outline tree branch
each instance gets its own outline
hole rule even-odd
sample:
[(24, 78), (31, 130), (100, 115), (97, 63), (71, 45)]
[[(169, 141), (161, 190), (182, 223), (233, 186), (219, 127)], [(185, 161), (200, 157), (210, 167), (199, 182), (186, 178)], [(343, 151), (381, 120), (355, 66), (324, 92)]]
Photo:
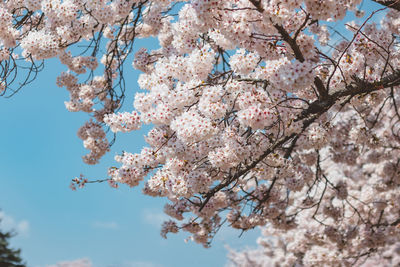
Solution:
[[(294, 53), (296, 59), (300, 61), (304, 63), (305, 59), (299, 47), (296, 42), (296, 39), (291, 37), (290, 35), (285, 29), (282, 25), (276, 24), (271, 21), (272, 24), (282, 37), (283, 40), (290, 46)], [(320, 98), (324, 99), (328, 97), (328, 92), (324, 85), (322, 81), (319, 77), (315, 77), (314, 82), (315, 85), (319, 94)], [(257, 9), (262, 14), (264, 10), (261, 5), (261, 1), (251, 0), (250, 1)], [(295, 35), (297, 38), (297, 33)]]
[(399, 0), (391, 1), (386, 1), (376, 0), (372, 0), (375, 2), (388, 7), (394, 9), (398, 11), (400, 11), (400, 2)]

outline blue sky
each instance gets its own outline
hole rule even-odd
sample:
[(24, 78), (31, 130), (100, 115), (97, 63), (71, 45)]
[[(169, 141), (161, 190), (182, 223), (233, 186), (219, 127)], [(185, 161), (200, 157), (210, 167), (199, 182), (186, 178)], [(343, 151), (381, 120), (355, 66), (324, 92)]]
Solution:
[[(239, 232), (225, 228), (218, 236), (209, 250), (193, 242), (185, 243), (186, 234), (170, 235), (166, 241), (159, 235), (160, 225), (165, 217), (162, 212), (166, 200), (153, 198), (142, 194), (140, 188), (129, 188), (122, 186), (118, 189), (112, 189), (106, 184), (92, 184), (81, 190), (73, 191), (68, 188), (71, 179), (81, 173), (92, 179), (106, 178), (107, 167), (115, 165), (113, 157), (122, 151), (138, 152), (145, 144), (143, 138), (147, 128), (130, 134), (121, 134), (109, 154), (96, 166), (85, 165), (80, 157), (87, 153), (76, 133), (78, 129), (88, 118), (85, 114), (68, 112), (64, 106), (64, 102), (69, 100), (67, 89), (57, 87), (55, 83), (57, 75), (66, 69), (58, 64), (58, 60), (50, 60), (45, 69), (34, 82), (9, 99), (0, 98), (0, 111), (2, 115), (0, 121), (0, 205), (3, 228), (13, 228), (20, 233), (11, 241), (13, 245), (22, 249), (22, 255), (29, 266), (42, 267), (62, 261), (88, 258), (93, 262), (93, 266), (139, 266), (148, 267), (175, 266), (223, 266), (226, 261), (226, 253), (225, 244), (239, 248), (249, 244), (254, 246), (259, 230), (252, 231), (238, 238)], [(136, 80), (138, 73), (131, 68), (127, 82), (127, 98), (123, 110), (132, 111), (133, 96), (138, 89)], [(151, 42), (138, 42), (137, 47), (155, 45)]]

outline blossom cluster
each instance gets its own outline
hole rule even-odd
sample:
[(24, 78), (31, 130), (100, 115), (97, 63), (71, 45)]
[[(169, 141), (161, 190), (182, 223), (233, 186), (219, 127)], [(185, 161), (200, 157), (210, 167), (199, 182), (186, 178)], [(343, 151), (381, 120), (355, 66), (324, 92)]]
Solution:
[(109, 150), (109, 145), (107, 140), (106, 135), (103, 129), (99, 124), (92, 121), (88, 121), (78, 130), (78, 137), (83, 140), (84, 147), (90, 150), (90, 153), (83, 157), (84, 162), (88, 164), (94, 164), (98, 163), (99, 159)]

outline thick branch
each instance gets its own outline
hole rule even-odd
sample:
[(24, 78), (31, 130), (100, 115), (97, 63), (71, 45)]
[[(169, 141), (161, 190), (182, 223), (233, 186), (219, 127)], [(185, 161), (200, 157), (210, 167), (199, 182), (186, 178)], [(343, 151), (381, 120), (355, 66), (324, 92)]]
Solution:
[(257, 9), (260, 13), (263, 13), (264, 10), (261, 5), (261, 0), (249, 0)]
[(374, 2), (375, 2), (388, 7), (396, 10), (400, 11), (400, 2), (399, 0), (393, 1), (386, 1), (374, 0)]

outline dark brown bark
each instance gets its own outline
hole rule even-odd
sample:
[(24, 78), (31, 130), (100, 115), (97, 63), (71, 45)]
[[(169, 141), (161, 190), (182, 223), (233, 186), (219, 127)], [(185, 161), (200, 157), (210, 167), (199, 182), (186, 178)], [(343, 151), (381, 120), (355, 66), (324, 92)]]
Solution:
[(400, 11), (400, 0), (390, 1), (384, 1), (374, 0), (374, 2), (375, 2), (388, 7), (396, 10)]

